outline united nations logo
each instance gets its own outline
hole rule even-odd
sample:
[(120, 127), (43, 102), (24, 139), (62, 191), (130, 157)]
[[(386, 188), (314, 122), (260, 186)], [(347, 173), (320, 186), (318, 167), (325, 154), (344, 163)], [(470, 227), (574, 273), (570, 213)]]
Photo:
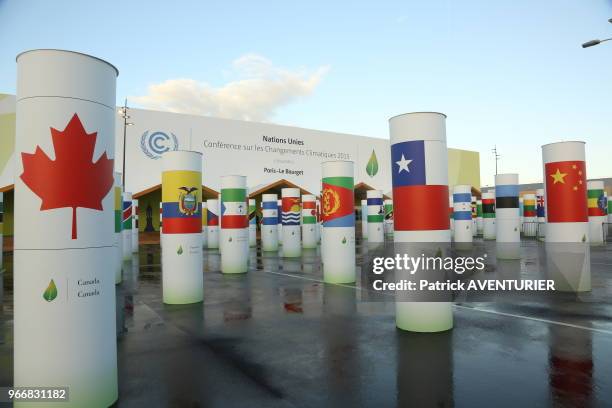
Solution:
[(178, 139), (174, 133), (170, 133), (170, 136), (166, 133), (159, 131), (151, 132), (148, 130), (142, 134), (140, 143), (142, 151), (150, 158), (155, 160), (160, 158), (162, 154), (168, 151), (174, 151), (178, 149)]
[(190, 216), (197, 213), (198, 209), (197, 194), (196, 196), (197, 187), (180, 187), (179, 198), (179, 209), (182, 214)]

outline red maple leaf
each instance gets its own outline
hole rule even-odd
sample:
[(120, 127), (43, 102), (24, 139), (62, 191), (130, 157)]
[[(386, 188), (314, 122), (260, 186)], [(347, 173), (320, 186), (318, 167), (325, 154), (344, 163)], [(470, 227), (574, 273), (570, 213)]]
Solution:
[(22, 161), (24, 170), (20, 177), (23, 181), (42, 201), (40, 211), (61, 208), (72, 207), (72, 239), (77, 239), (77, 230), (76, 211), (77, 207), (103, 211), (102, 200), (107, 194), (113, 185), (113, 159), (108, 159), (105, 151), (95, 164), (92, 160), (98, 132), (87, 134), (76, 112), (63, 131), (50, 128), (55, 153), (55, 160), (51, 160), (43, 150), (38, 145), (34, 154), (22, 153)]

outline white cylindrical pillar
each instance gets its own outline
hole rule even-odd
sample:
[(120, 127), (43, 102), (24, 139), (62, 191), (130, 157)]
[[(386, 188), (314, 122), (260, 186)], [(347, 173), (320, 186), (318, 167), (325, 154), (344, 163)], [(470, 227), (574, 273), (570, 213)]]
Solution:
[(496, 210), (496, 237), (497, 243), (496, 247), (498, 259), (520, 259), (520, 234), (519, 201), (518, 174), (499, 174), (495, 176)]
[(523, 226), (524, 236), (529, 237), (535, 237), (537, 234), (537, 223), (536, 202), (536, 198), (535, 194), (529, 193), (523, 195)]
[(495, 240), (496, 236), (496, 229), (495, 206), (495, 190), (482, 193), (483, 219), (483, 240)]
[[(35, 50), (20, 54), (17, 58), (17, 88), (14, 209), (14, 387), (69, 387), (69, 402), (58, 404), (65, 407), (104, 407), (112, 405), (118, 397), (114, 272), (115, 260), (113, 169), (115, 122), (115, 95), (117, 70), (111, 65), (97, 58), (74, 52), (55, 50)], [(32, 403), (19, 404), (15, 406), (31, 406)]]
[(453, 194), (451, 191), (449, 194), (449, 217), (450, 223), (451, 239), (454, 239), (454, 207)]
[(524, 200), (522, 196), (519, 196), (519, 216), (520, 232), (522, 233), (524, 230)]
[(160, 248), (162, 247), (163, 239), (163, 205), (162, 201), (160, 201), (159, 206), (159, 234), (160, 244)]
[(394, 215), (393, 208), (393, 201), (390, 199), (384, 199), (384, 226), (385, 236), (389, 238), (393, 238), (393, 219)]
[(283, 238), (282, 225), (283, 227), (282, 220), (282, 199), (278, 199), (277, 204), (278, 211), (277, 226), (278, 240), (278, 244), (279, 246), (283, 245)]
[(458, 247), (458, 248), (463, 249), (471, 248), (471, 244), (473, 240), (472, 227), (471, 193), (471, 186), (467, 185), (455, 185), (453, 189), (453, 214), (455, 223), (454, 236), (454, 240)]
[(208, 245), (208, 233), (207, 229), (208, 216), (207, 203), (203, 198), (201, 204), (202, 208), (201, 215), (202, 228), (201, 232), (202, 236), (202, 247), (207, 249)]
[(207, 243), (208, 249), (219, 249), (219, 203), (218, 199), (207, 199)]
[(248, 269), (249, 241), (247, 203), (246, 176), (227, 175), (221, 177), (221, 233), (220, 237), (221, 269), (222, 273), (232, 274), (237, 273), (246, 273)]
[(267, 252), (272, 251), (278, 251), (278, 235), (277, 231), (278, 225), (278, 201), (277, 194), (262, 194), (262, 217), (261, 232), (262, 250)]
[(321, 239), (321, 225), (322, 221), (321, 214), (321, 208), (320, 201), (317, 197), (316, 202), (316, 225), (317, 243), (320, 243)]
[(302, 196), (302, 246), (306, 249), (312, 249), (317, 247), (316, 228), (316, 198), (314, 195), (306, 194)]
[(282, 233), (283, 237), (282, 241), (283, 249), (283, 257), (301, 257), (301, 251), (300, 216), (301, 215), (300, 194), (299, 188), (284, 188), (281, 190), (282, 204)]
[(593, 245), (602, 245), (604, 242), (604, 227), (607, 220), (607, 198), (604, 189), (604, 182), (600, 180), (587, 181), (588, 212), (590, 244)]
[(133, 224), (132, 233), (132, 253), (138, 253), (139, 241), (139, 215), (138, 200), (133, 198), (132, 203), (132, 226)]
[(368, 235), (367, 214), (367, 199), (363, 199), (362, 201), (361, 199), (361, 224), (362, 240), (366, 240), (368, 239)]
[(544, 197), (545, 193), (543, 188), (536, 190), (536, 209), (538, 226), (538, 230), (537, 234), (539, 239), (544, 239), (546, 234), (545, 231), (546, 220), (545, 215), (545, 202)]
[(482, 201), (481, 199), (477, 199), (476, 203), (477, 207), (477, 216), (476, 220), (477, 226), (477, 234), (479, 235), (483, 235), (484, 223), (483, 210), (482, 205)]
[(383, 194), (381, 190), (367, 190), (367, 217), (366, 219), (368, 227), (368, 244), (377, 244), (384, 243), (384, 213)]
[(133, 221), (132, 212), (132, 193), (128, 192), (122, 192), (123, 202), (122, 227), (123, 256), (123, 261), (131, 260), (132, 256), (132, 225)]
[(248, 229), (249, 237), (249, 247), (255, 247), (257, 243), (257, 224), (256, 199), (248, 199), (248, 219), (249, 225)]
[(323, 253), (323, 275), (325, 283), (350, 283), (355, 282), (355, 225), (354, 202), (354, 163), (350, 161), (329, 161), (322, 163), (322, 213), (324, 226), (323, 230), (322, 245), (325, 249)]
[(472, 223), (471, 227), (472, 237), (476, 237), (478, 232), (477, 223), (477, 201), (475, 196), (471, 196), (471, 211)]
[(114, 176), (113, 199), (114, 197), (114, 247), (116, 248), (115, 265), (115, 283), (117, 284), (121, 283), (122, 279), (123, 255), (123, 245), (122, 222), (122, 208), (123, 204), (122, 199), (122, 174), (115, 171)]

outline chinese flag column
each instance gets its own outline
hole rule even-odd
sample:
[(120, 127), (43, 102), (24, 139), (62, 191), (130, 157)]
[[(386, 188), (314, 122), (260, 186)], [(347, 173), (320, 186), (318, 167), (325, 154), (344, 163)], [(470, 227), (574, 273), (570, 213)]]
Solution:
[(207, 203), (203, 199), (201, 204), (202, 208), (201, 215), (202, 228), (201, 232), (202, 238), (202, 248), (207, 248), (208, 244), (208, 235), (207, 230), (208, 218)]
[(122, 208), (123, 204), (122, 199), (122, 173), (114, 172), (114, 185), (113, 189), (114, 207), (114, 245), (116, 249), (115, 280), (116, 285), (122, 282), (123, 252), (122, 215)]
[(255, 247), (257, 242), (257, 238), (256, 209), (256, 199), (248, 199), (248, 208), (249, 230), (249, 247)]
[(603, 245), (603, 235), (604, 224), (607, 220), (607, 198), (605, 194), (603, 181), (597, 180), (599, 181), (588, 181), (587, 185), (588, 207), (589, 235), (591, 245)]
[(589, 235), (584, 142), (572, 141), (548, 144), (542, 146), (544, 170), (545, 201), (546, 211), (546, 241), (547, 266), (549, 277), (554, 280), (556, 290), (573, 292), (590, 291), (591, 287)]
[(262, 219), (261, 232), (262, 250), (267, 252), (272, 251), (278, 251), (278, 235), (277, 231), (278, 225), (278, 213), (277, 194), (262, 194)]
[(33, 50), (17, 56), (17, 87), (15, 179), (14, 283), (14, 387), (69, 387), (69, 402), (53, 403), (48, 406), (89, 407), (107, 407), (118, 398), (115, 314), (115, 276), (113, 164), (114, 155), (116, 68), (97, 58), (74, 52), (55, 50)]
[(302, 246), (306, 249), (313, 249), (317, 247), (316, 229), (316, 198), (314, 195), (306, 194), (302, 196)]
[(218, 199), (208, 199), (206, 208), (207, 214), (207, 245), (208, 249), (219, 249), (219, 203)]
[(202, 166), (202, 153), (190, 151), (170, 151), (162, 154), (162, 201), (163, 219), (162, 278), (163, 302), (167, 304), (189, 304), (203, 301), (203, 277), (202, 272), (203, 264), (201, 222)]
[(539, 239), (545, 238), (545, 223), (546, 221), (545, 216), (544, 193), (544, 189), (536, 189), (536, 212), (537, 216), (538, 228), (537, 234)]
[(282, 204), (282, 233), (283, 257), (301, 257), (301, 242), (300, 219), (301, 214), (300, 195), (300, 190), (297, 188), (284, 188), (281, 190)]
[[(450, 245), (450, 226), (448, 214), (448, 174), (445, 114), (425, 112), (404, 114), (390, 119), (391, 162), (394, 210), (394, 244), (396, 253), (412, 256), (436, 256)], [(428, 297), (420, 302), (409, 302), (396, 299), (396, 326), (403, 330), (418, 332), (437, 332), (451, 329), (453, 324), (452, 307), (451, 303), (446, 301), (428, 301)]]
[(496, 236), (495, 192), (494, 191), (482, 192), (483, 216), (483, 240), (495, 240)]
[(520, 259), (520, 228), (518, 174), (495, 174), (496, 214), (496, 255), (498, 259)]
[(350, 161), (329, 161), (322, 163), (322, 206), (323, 228), (322, 232), (323, 262), (323, 274), (325, 283), (350, 283), (355, 282), (355, 225), (354, 202), (354, 163)]
[(123, 252), (123, 261), (132, 260), (132, 193), (128, 192), (123, 192), (122, 219), (122, 230)]
[(454, 240), (455, 244), (458, 249), (468, 249), (472, 248), (473, 237), (472, 232), (471, 190), (471, 185), (455, 185), (453, 188), (453, 202), (454, 207), (453, 212), (455, 224), (454, 235)]
[(367, 196), (367, 203), (368, 207), (367, 212), (368, 238), (368, 244), (373, 244), (377, 247), (384, 242), (384, 216), (383, 195), (381, 190), (369, 190), (366, 192)]
[(221, 177), (221, 201), (220, 205), (221, 221), (220, 247), (221, 257), (221, 269), (222, 273), (246, 273), (248, 269), (249, 241), (248, 234), (248, 221), (246, 187), (246, 176), (229, 175)]
[(131, 235), (132, 243), (132, 253), (138, 253), (139, 239), (139, 229), (138, 200), (133, 198), (132, 203), (132, 237)]

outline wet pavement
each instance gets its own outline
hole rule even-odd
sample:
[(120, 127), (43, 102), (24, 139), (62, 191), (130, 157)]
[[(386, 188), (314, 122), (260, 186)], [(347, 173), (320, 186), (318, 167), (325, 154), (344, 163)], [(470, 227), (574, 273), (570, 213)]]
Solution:
[[(446, 333), (424, 334), (401, 332), (395, 328), (393, 301), (364, 302), (360, 286), (323, 284), (318, 251), (306, 252), (301, 259), (287, 260), (252, 249), (250, 273), (231, 277), (219, 273), (219, 253), (205, 249), (204, 264), (204, 303), (182, 306), (170, 306), (162, 304), (160, 251), (158, 245), (141, 245), (139, 254), (124, 265), (124, 282), (117, 286), (119, 375), (119, 407), (453, 407), (537, 407), (554, 406), (569, 407), (612, 406), (612, 246), (592, 250), (593, 294), (578, 302), (535, 300), (518, 303), (462, 303), (454, 305), (455, 329)], [(12, 384), (12, 257), (6, 253), (0, 334), (0, 387)], [(518, 263), (521, 274), (529, 274), (539, 267), (540, 242), (527, 240), (522, 245), (523, 259)], [(366, 249), (358, 244), (359, 259)]]

